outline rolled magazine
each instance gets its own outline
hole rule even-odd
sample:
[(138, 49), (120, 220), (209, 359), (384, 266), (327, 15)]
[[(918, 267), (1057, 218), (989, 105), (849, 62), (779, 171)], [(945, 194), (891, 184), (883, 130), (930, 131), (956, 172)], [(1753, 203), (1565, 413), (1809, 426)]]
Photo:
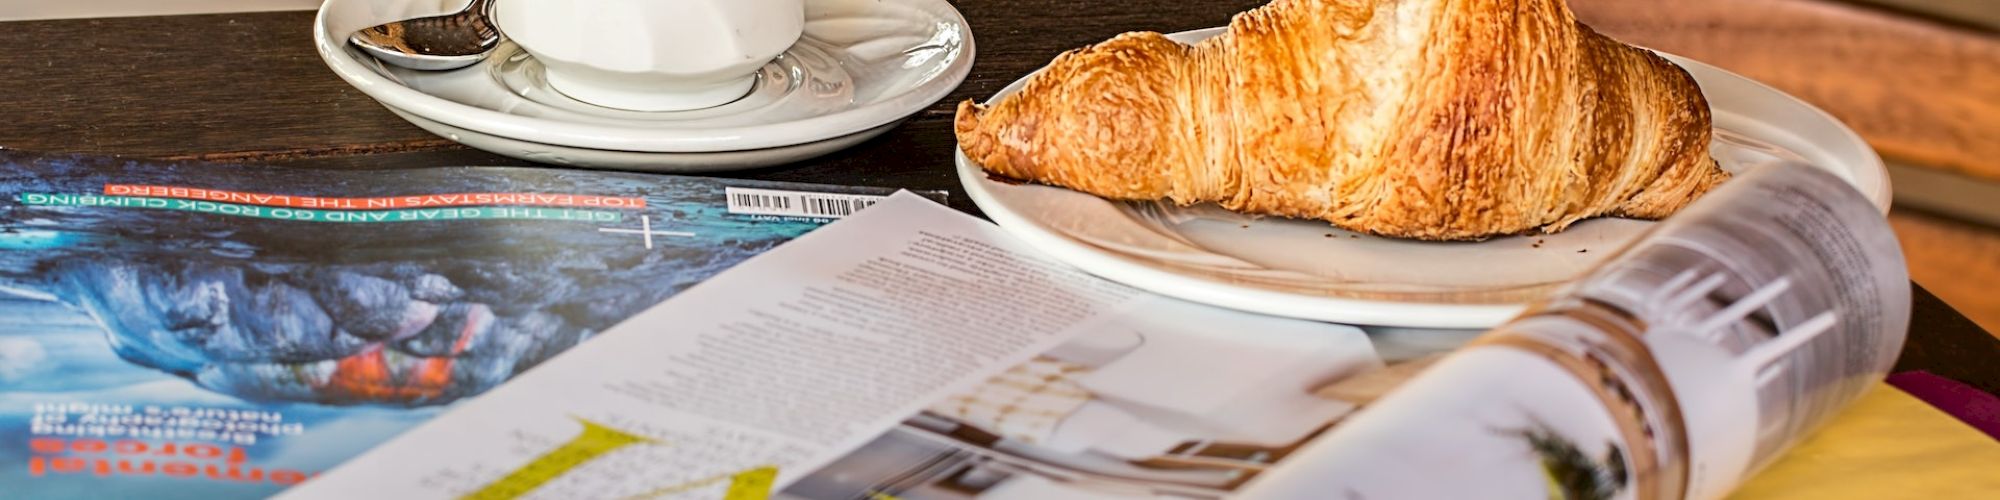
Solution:
[(1797, 164), (1773, 164), (1750, 170), (1662, 224), (1575, 284), (1449, 356), (1268, 471), (1240, 492), (1246, 498), (1719, 498), (1882, 379), (1907, 336), (1910, 290), (1902, 255), (1888, 223), (1861, 194), (1827, 172)]

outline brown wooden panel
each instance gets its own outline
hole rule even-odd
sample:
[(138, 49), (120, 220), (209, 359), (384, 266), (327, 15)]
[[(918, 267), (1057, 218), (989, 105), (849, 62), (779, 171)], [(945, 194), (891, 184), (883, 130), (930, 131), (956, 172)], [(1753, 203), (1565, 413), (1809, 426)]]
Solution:
[(1765, 82), (1814, 103), (1853, 127), (1886, 156), (2000, 181), (2000, 39), (1990, 32), (1951, 26), (1871, 8), (1821, 0), (1570, 0), (1579, 18), (1602, 32), (1622, 40), (1702, 60)]
[(2000, 233), (1987, 227), (1930, 216), (1922, 213), (1899, 210), (1891, 215), (1890, 220), (1900, 239), (1913, 280), (1921, 283), (1990, 332), (2000, 332)]
[(167, 156), (204, 152), (250, 151), (307, 152), (314, 154), (360, 154), (386, 143), (436, 148), (455, 147), (399, 120), (330, 73), (310, 47), (311, 12), (269, 13), (6, 22), (0, 50), (0, 104), (7, 117), (0, 121), (0, 145), (20, 149)]

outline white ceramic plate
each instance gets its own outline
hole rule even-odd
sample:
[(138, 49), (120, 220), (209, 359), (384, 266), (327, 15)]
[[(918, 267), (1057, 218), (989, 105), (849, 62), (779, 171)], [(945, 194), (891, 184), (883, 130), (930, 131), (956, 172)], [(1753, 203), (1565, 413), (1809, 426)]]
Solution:
[[(1168, 203), (1120, 203), (1061, 188), (995, 181), (961, 153), (957, 157), (958, 174), (971, 199), (998, 224), (1034, 246), (1087, 271), (1132, 286), (1188, 300), (1266, 314), (1356, 324), (1436, 328), (1486, 328), (1516, 316), (1525, 305), (1591, 268), (1651, 226), (1651, 222), (1609, 218), (1585, 220), (1558, 234), (1506, 237), (1480, 242), (1425, 242), (1374, 237), (1338, 230), (1323, 222), (1242, 216), (1211, 205), (1178, 208)], [(1711, 104), (1717, 133), (1714, 156), (1727, 169), (1739, 169), (1776, 159), (1802, 160), (1840, 175), (1887, 212), (1891, 192), (1881, 160), (1856, 134), (1824, 112), (1755, 81), (1685, 58), (1665, 55), (1693, 75)], [(1169, 34), (1177, 42), (1192, 43), (1221, 32), (1219, 28)], [(1003, 89), (994, 99), (1018, 91), (1025, 78)]]
[[(807, 24), (801, 42), (761, 71), (757, 88), (745, 99), (713, 108), (671, 112), (641, 112), (598, 107), (566, 97), (547, 87), (539, 62), (505, 42), (486, 61), (467, 68), (441, 72), (416, 71), (384, 65), (345, 42), (351, 32), (378, 23), (453, 11), (463, 0), (329, 0), (321, 7), (314, 33), (320, 55), (336, 74), (369, 96), (428, 129), (453, 128), (496, 141), (465, 142), (489, 151), (488, 143), (507, 142), (542, 145), (548, 150), (594, 151), (636, 161), (647, 157), (680, 164), (676, 171), (717, 170), (766, 165), (782, 155), (693, 155), (689, 153), (828, 150), (828, 144), (852, 144), (857, 134), (877, 133), (943, 98), (967, 76), (973, 59), (972, 35), (959, 13), (943, 0), (807, 0)], [(702, 163), (726, 157), (759, 160), (751, 163)], [(586, 161), (585, 166), (622, 166)], [(521, 151), (494, 150), (517, 157)]]

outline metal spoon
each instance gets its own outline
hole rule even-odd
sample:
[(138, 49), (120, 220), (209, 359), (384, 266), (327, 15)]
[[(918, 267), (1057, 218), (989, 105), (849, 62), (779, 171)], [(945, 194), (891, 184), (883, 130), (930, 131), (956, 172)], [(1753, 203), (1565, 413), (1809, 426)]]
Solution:
[(481, 62), (498, 44), (502, 36), (490, 21), (491, 0), (473, 0), (467, 7), (456, 13), (388, 23), (360, 30), (350, 36), (350, 42), (387, 64), (416, 70), (437, 71), (457, 69)]

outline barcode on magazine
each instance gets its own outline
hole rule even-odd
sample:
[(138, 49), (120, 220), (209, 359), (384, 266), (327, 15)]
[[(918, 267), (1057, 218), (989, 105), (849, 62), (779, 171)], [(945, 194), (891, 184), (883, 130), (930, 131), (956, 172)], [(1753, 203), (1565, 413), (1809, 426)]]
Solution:
[(836, 218), (845, 217), (885, 199), (885, 196), (824, 193), (732, 187), (725, 187), (728, 212), (736, 214)]

